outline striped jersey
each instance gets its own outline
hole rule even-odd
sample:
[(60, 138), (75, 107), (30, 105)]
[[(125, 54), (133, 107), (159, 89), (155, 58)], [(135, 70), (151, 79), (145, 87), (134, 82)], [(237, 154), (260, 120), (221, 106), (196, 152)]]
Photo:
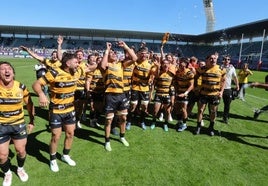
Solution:
[(74, 110), (73, 101), (74, 103), (74, 92), (76, 89), (77, 85), (77, 81), (79, 77), (79, 76), (78, 72), (73, 75), (69, 74), (71, 73), (66, 72), (60, 68), (56, 69), (52, 69), (45, 74), (45, 76), (44, 76), (39, 79), (42, 85), (50, 84), (50, 88), (51, 93), (50, 100), (51, 104), (52, 102), (53, 111), (54, 113), (59, 114), (70, 112)]
[(90, 84), (90, 91), (96, 93), (103, 93), (105, 91), (105, 87), (103, 75), (100, 69), (98, 68), (95, 69), (95, 70), (86, 74), (87, 78), (91, 79)]
[(24, 112), (23, 108), (24, 102), (24, 98), (29, 97), (29, 92), (25, 85), (17, 81), (14, 81), (14, 83), (13, 87), (7, 89), (0, 86), (0, 124), (13, 125), (22, 124), (25, 122), (24, 119)]
[(123, 74), (124, 90), (125, 91), (130, 91), (132, 82), (132, 73), (133, 75), (134, 64), (133, 64), (129, 66), (125, 68), (124, 67)]
[(86, 63), (85, 62), (81, 62), (78, 67), (77, 70), (78, 75), (79, 73), (79, 78), (77, 82), (77, 86), (76, 90), (84, 90), (85, 88), (86, 70), (85, 72), (86, 67)]
[(172, 85), (174, 74), (172, 72), (168, 71), (169, 72), (160, 72), (159, 76), (155, 79), (155, 94), (163, 96), (168, 96), (170, 93), (170, 89)]
[(115, 63), (108, 63), (108, 66), (106, 70), (104, 75), (105, 85), (105, 93), (123, 93), (123, 89), (124, 85), (123, 80), (123, 69), (122, 62), (119, 61)]
[(186, 68), (185, 70), (181, 70), (179, 69), (176, 71), (175, 80), (176, 93), (179, 94), (183, 93), (188, 90), (189, 86), (194, 82), (194, 74), (190, 69)]
[(226, 70), (225, 69), (221, 69), (219, 65), (216, 65), (210, 68), (204, 67), (206, 68), (198, 68), (196, 72), (197, 72), (197, 76), (202, 76), (202, 81), (200, 90), (200, 94), (203, 95), (219, 95), (217, 94), (221, 91), (222, 83), (222, 78), (225, 78), (226, 74)]
[(56, 68), (60, 67), (61, 66), (61, 62), (59, 60), (55, 61), (53, 61), (50, 59), (45, 59), (44, 62), (43, 62), (47, 69)]
[(135, 66), (133, 71), (132, 80), (132, 90), (144, 92), (148, 92), (149, 90), (149, 83), (150, 75), (156, 71), (157, 69), (154, 65), (149, 62), (151, 61), (146, 60), (140, 63), (138, 62), (135, 62)]

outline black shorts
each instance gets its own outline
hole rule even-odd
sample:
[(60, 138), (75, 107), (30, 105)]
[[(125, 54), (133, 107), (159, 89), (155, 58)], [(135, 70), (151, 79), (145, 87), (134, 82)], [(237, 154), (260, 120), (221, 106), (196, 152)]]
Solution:
[(0, 144), (4, 143), (11, 139), (22, 139), (27, 138), (27, 134), (26, 125), (24, 122), (24, 124), (14, 125), (4, 125), (0, 124)]
[(132, 90), (131, 93), (131, 101), (149, 101), (149, 98), (150, 92), (144, 92)]
[(99, 93), (91, 92), (91, 97), (90, 98), (91, 100), (89, 101), (94, 102), (103, 102), (104, 98), (104, 93)]
[(105, 95), (105, 110), (106, 114), (111, 113), (116, 113), (114, 112), (125, 110), (129, 108), (129, 104), (127, 99), (125, 95), (125, 93), (108, 93), (106, 94)]
[(85, 100), (87, 96), (86, 97), (86, 93), (85, 90), (76, 90), (74, 95), (74, 99), (75, 101), (78, 100)]
[(126, 97), (129, 102), (131, 98), (131, 91), (124, 91)]
[(171, 102), (171, 96), (169, 95), (164, 96), (162, 95), (158, 95), (156, 94), (154, 98), (154, 102), (165, 104), (170, 104)]
[(193, 91), (190, 91), (188, 95), (189, 102), (193, 103), (198, 101), (200, 96), (197, 92)]
[(202, 104), (207, 104), (214, 105), (216, 106), (220, 104), (220, 100), (219, 96), (212, 96), (204, 95), (200, 95), (199, 103), (200, 102)]
[(184, 97), (182, 97), (176, 96), (176, 102), (181, 103), (186, 103), (187, 101), (187, 104), (189, 100), (188, 96)]
[(50, 111), (49, 119), (49, 123), (52, 129), (53, 128), (59, 128), (63, 126), (61, 125), (68, 125), (75, 124), (76, 121), (75, 112), (76, 111), (72, 111), (67, 113), (61, 114), (56, 114), (52, 112), (54, 111)]

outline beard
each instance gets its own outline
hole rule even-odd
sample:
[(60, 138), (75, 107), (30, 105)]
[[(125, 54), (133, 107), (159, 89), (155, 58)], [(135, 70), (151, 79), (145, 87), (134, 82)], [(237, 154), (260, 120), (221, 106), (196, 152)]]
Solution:
[(76, 73), (77, 69), (75, 68), (70, 68), (69, 71), (71, 75), (74, 75)]

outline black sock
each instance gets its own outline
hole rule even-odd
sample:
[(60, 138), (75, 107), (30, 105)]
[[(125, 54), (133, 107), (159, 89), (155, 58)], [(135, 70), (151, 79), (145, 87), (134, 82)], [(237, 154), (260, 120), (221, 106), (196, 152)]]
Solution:
[(124, 133), (120, 133), (120, 138), (123, 138), (125, 134)]
[(4, 173), (8, 172), (8, 171), (10, 168), (10, 160), (8, 159), (5, 163), (1, 164), (0, 165), (1, 169)]
[(18, 167), (23, 167), (24, 165), (24, 161), (25, 163), (26, 156), (23, 158), (22, 158), (17, 155), (16, 160), (17, 158)]
[(110, 138), (109, 137), (105, 137), (105, 142), (110, 142)]
[(214, 126), (215, 122), (213, 121), (211, 121), (209, 127), (210, 130), (214, 130)]
[(65, 149), (64, 147), (63, 152), (63, 154), (66, 155), (68, 155), (70, 151), (70, 149)]
[(57, 153), (53, 154), (50, 154), (50, 159), (51, 161), (57, 159), (56, 154)]

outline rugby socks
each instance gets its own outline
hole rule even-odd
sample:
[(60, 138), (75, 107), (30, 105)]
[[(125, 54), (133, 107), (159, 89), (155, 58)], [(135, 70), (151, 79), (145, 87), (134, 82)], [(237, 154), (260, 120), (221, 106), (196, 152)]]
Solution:
[(214, 126), (215, 122), (214, 121), (210, 121), (209, 129), (214, 130)]
[(63, 155), (68, 155), (70, 151), (70, 149), (65, 149), (64, 147), (63, 151)]
[(8, 159), (5, 163), (1, 164), (0, 163), (1, 170), (5, 173), (9, 171), (10, 167), (10, 160)]
[(18, 165), (18, 167), (23, 167), (24, 165), (25, 159), (26, 161), (26, 156), (22, 158), (17, 155), (16, 157)]
[(109, 137), (105, 137), (105, 143), (110, 142), (110, 138)]
[(56, 155), (56, 151), (54, 154), (50, 154), (50, 159), (51, 161), (57, 159)]
[(125, 134), (126, 133), (120, 133), (120, 138), (124, 138)]

